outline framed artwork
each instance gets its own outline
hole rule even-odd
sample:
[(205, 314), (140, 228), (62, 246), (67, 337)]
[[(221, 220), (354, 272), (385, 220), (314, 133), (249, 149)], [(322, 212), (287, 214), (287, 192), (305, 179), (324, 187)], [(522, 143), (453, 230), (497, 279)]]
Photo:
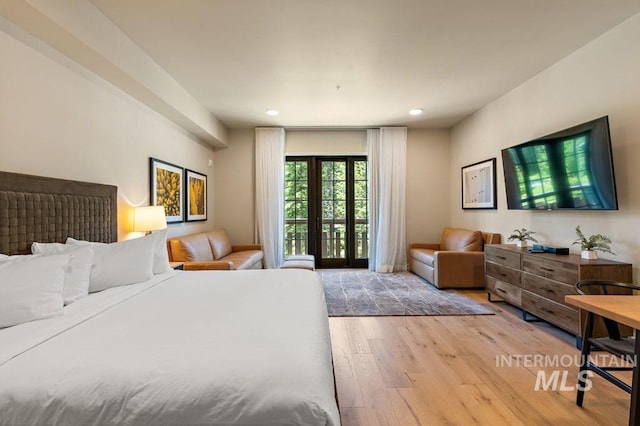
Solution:
[(496, 158), (486, 160), (462, 167), (461, 172), (462, 176), (462, 209), (497, 209), (496, 184), (496, 176), (495, 172), (496, 166)]
[(193, 221), (203, 221), (207, 220), (207, 176), (191, 170), (186, 169), (186, 187), (185, 191), (186, 195), (186, 210), (187, 208), (186, 220), (190, 222)]
[(183, 194), (183, 179), (184, 173), (183, 168), (154, 158), (150, 158), (150, 204), (157, 206), (164, 206), (166, 215), (167, 223), (175, 223), (184, 221)]

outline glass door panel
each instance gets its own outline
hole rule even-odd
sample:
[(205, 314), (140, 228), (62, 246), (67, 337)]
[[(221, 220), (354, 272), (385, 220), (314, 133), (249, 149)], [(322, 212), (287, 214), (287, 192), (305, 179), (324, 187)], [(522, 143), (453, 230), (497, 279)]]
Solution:
[(369, 216), (368, 207), (368, 192), (367, 169), (367, 160), (355, 160), (354, 165), (353, 181), (354, 183), (354, 198), (353, 205), (354, 207), (355, 259), (368, 259), (369, 230), (368, 223)]
[(346, 264), (346, 242), (347, 232), (346, 225), (347, 221), (346, 210), (346, 203), (347, 199), (346, 188), (346, 181), (347, 177), (345, 160), (320, 160), (321, 187), (320, 189), (322, 209), (321, 226), (321, 246), (320, 259), (332, 259), (331, 264), (336, 266)]
[(308, 222), (309, 212), (308, 163), (305, 159), (304, 161), (287, 161), (285, 164), (285, 234), (284, 238), (285, 252), (285, 257), (294, 254), (308, 254)]

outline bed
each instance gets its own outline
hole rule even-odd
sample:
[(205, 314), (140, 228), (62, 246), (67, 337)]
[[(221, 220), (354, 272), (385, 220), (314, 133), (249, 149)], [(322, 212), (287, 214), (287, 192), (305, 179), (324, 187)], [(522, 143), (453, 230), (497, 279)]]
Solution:
[[(64, 307), (62, 315), (0, 328), (0, 425), (29, 424), (111, 424), (126, 425), (149, 424), (336, 425), (340, 423), (335, 393), (327, 315), (322, 287), (316, 274), (307, 270), (205, 271), (184, 272), (170, 270), (133, 284), (116, 286), (93, 293)], [(25, 253), (31, 242), (39, 240), (45, 243), (60, 242), (68, 236), (107, 243), (115, 241), (115, 188), (82, 184), (66, 185), (57, 180), (39, 178), (36, 193), (26, 193), (33, 177), (0, 173), (0, 251), (5, 254)], [(16, 208), (16, 201), (26, 199), (33, 205), (35, 199), (45, 199), (48, 207)], [(72, 200), (73, 208), (62, 207), (68, 202), (50, 202), (60, 196)], [(74, 212), (60, 222), (59, 208)], [(62, 194), (65, 186), (74, 188), (74, 194)], [(96, 196), (94, 189), (109, 190)]]

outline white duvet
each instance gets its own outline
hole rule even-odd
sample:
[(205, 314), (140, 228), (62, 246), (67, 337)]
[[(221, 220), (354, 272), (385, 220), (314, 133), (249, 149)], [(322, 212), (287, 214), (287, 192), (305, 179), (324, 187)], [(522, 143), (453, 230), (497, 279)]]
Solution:
[(322, 287), (315, 273), (302, 270), (263, 270), (259, 271), (232, 271), (173, 272), (154, 277), (150, 282), (103, 291), (68, 306), (64, 316), (24, 324), (0, 330), (0, 425), (45, 424), (76, 425), (106, 424), (129, 425), (339, 425), (339, 416), (335, 397), (327, 314)]

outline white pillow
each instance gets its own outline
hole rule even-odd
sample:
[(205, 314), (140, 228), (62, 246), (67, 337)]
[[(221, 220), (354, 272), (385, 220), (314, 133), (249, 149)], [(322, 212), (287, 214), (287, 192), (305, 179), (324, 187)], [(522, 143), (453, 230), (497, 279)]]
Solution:
[(0, 262), (0, 328), (11, 326), (34, 320), (55, 316), (63, 313), (63, 288), (69, 255), (36, 256), (21, 256)]
[[(153, 233), (140, 238), (138, 239), (147, 239), (153, 247), (153, 274), (159, 274), (168, 272), (172, 270), (169, 263), (166, 239), (168, 228)], [(80, 244), (103, 245), (105, 243), (99, 243), (73, 239), (74, 238), (68, 237), (65, 243), (69, 245)]]
[(113, 287), (131, 284), (148, 280), (153, 276), (153, 249), (155, 241), (149, 238), (141, 238), (108, 244), (87, 242), (68, 238), (65, 244), (74, 245), (90, 245), (94, 251), (89, 289), (90, 293), (104, 290)]
[(90, 278), (92, 266), (92, 261), (94, 253), (92, 248), (87, 246), (81, 246), (69, 245), (58, 243), (42, 243), (32, 242), (31, 250), (33, 254), (56, 254), (60, 253), (69, 254), (70, 258), (65, 278), (63, 295), (65, 306), (87, 296), (89, 292)]
[(168, 229), (167, 228), (157, 231), (142, 238), (148, 238), (154, 240), (153, 271), (154, 274), (159, 274), (168, 272), (172, 270), (169, 264), (167, 245), (167, 235)]

